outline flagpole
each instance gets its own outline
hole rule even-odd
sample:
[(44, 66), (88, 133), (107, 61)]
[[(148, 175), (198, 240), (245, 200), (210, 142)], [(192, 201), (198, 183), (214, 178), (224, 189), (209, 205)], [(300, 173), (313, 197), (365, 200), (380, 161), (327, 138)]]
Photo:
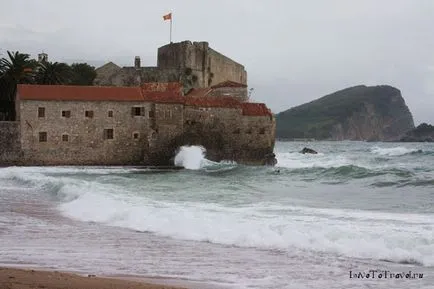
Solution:
[(171, 13), (170, 24), (170, 43), (172, 43), (172, 20), (173, 16)]

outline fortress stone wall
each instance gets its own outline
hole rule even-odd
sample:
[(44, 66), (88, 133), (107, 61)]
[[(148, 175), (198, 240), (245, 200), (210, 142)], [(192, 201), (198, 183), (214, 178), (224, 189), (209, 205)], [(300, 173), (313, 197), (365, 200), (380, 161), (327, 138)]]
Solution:
[(264, 104), (252, 103), (243, 103), (233, 98), (218, 98), (212, 97), (196, 98), (180, 95), (180, 84), (167, 84), (157, 83), (145, 85), (141, 88), (124, 88), (40, 85), (19, 85), (17, 101), (19, 105), (19, 122), (0, 122), (0, 139), (3, 149), (0, 153), (0, 164), (49, 165), (172, 165), (177, 151), (182, 145), (200, 145), (205, 147), (207, 158), (214, 161), (229, 160), (247, 164), (263, 165), (273, 163), (273, 157), (275, 124), (274, 117)]
[(20, 162), (22, 157), (22, 154), (20, 142), (20, 123), (16, 121), (0, 121), (0, 166), (5, 165), (16, 164)]
[(228, 160), (246, 164), (262, 165), (275, 163), (274, 153), (275, 121), (271, 111), (263, 104), (249, 102), (247, 91), (247, 74), (243, 66), (209, 47), (209, 43), (184, 41), (163, 46), (158, 49), (158, 67), (141, 67), (140, 57), (135, 57), (133, 67), (122, 67), (110, 62), (97, 69), (97, 76), (93, 86), (31, 85), (19, 85), (15, 103), (16, 122), (0, 122), (0, 164), (57, 165), (172, 165), (177, 151), (182, 145), (202, 145), (206, 150), (206, 158), (215, 161)]
[(158, 51), (157, 67), (142, 67), (140, 61), (135, 60), (135, 66), (127, 67), (120, 67), (110, 62), (97, 69), (97, 76), (94, 82), (95, 85), (108, 86), (139, 86), (144, 83), (151, 82), (181, 82), (187, 93), (192, 88), (204, 88), (212, 86), (225, 81), (230, 81), (247, 85), (247, 73), (243, 65), (236, 62), (224, 55), (210, 48), (208, 42), (196, 42), (184, 41), (182, 42), (168, 44), (159, 48)]
[[(20, 126), (21, 134), (21, 146), (23, 153), (23, 162), (28, 164), (41, 165), (126, 165), (138, 163), (144, 156), (144, 150), (149, 130), (149, 118), (150, 104), (142, 102), (86, 101), (44, 101), (24, 100), (20, 102), (21, 114)], [(132, 115), (132, 110), (137, 107), (142, 110), (140, 115)], [(38, 109), (44, 109), (44, 117), (38, 116)], [(107, 135), (107, 130), (112, 130), (113, 138)], [(68, 117), (62, 116), (62, 112), (68, 113)]]

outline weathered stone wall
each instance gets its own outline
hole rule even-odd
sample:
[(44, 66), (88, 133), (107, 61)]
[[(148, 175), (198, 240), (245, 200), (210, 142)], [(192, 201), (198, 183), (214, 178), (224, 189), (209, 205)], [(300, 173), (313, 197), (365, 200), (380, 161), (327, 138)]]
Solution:
[(272, 116), (244, 116), (240, 108), (234, 108), (194, 107), (186, 106), (184, 118), (184, 132), (186, 136), (184, 140), (184, 144), (197, 145), (203, 145), (207, 151), (207, 158), (215, 161), (228, 160), (234, 160), (240, 163), (261, 165), (265, 163), (268, 154), (272, 154), (274, 147), (275, 122)]
[(237, 136), (233, 135), (232, 141), (233, 141), (232, 145), (235, 149), (235, 159), (243, 160), (243, 164), (252, 164), (256, 165), (260, 164), (263, 165), (268, 155), (273, 154), (275, 142), (275, 119), (271, 116), (243, 116), (240, 126), (240, 134)]
[(248, 101), (248, 97), (247, 88), (245, 87), (218, 87), (220, 88), (215, 88), (211, 90), (210, 94), (207, 96), (216, 97), (232, 97), (244, 102)]
[[(139, 70), (134, 67), (123, 67), (108, 78), (110, 85), (115, 86), (139, 86), (144, 83), (155, 82), (167, 83), (168, 82), (179, 82), (181, 77), (178, 69), (160, 69), (156, 67), (141, 67)], [(105, 81), (102, 85), (108, 85)], [(97, 85), (99, 83), (94, 83)]]
[(94, 82), (95, 85), (112, 86), (139, 86), (143, 83), (150, 82), (173, 82), (178, 81), (182, 83), (186, 92), (193, 88), (205, 88), (228, 80), (244, 84), (247, 84), (247, 74), (243, 65), (238, 63), (218, 52), (210, 48), (208, 42), (198, 42), (185, 41), (181, 42), (168, 44), (159, 48), (158, 52), (157, 67), (125, 67), (121, 68), (111, 62), (97, 69), (97, 76)]
[(155, 165), (167, 165), (174, 164), (172, 160), (174, 156), (176, 148), (171, 144), (177, 137), (183, 133), (184, 112), (184, 108), (182, 104), (165, 104), (157, 103), (152, 105), (152, 108), (154, 112), (154, 118), (151, 127), (151, 131), (147, 153), (145, 156), (145, 160), (148, 164)]
[(208, 87), (228, 80), (244, 84), (247, 84), (247, 73), (243, 65), (236, 62), (222, 54), (210, 48), (209, 48), (207, 57), (208, 59), (207, 67), (208, 75), (207, 73), (208, 81)]
[[(150, 125), (149, 112), (151, 104), (142, 102), (78, 101), (21, 101), (21, 129), (22, 147), (24, 154), (23, 159), (27, 164), (42, 165), (126, 165), (143, 163), (144, 155), (144, 150), (147, 146)], [(104, 139), (104, 129), (113, 129), (113, 139)], [(133, 116), (132, 107), (143, 107), (143, 115)], [(40, 142), (40, 132), (47, 132), (47, 142)], [(38, 107), (45, 108), (45, 117), (38, 117)], [(70, 111), (70, 118), (62, 117), (62, 111)], [(84, 116), (86, 111), (93, 111), (93, 118)], [(63, 141), (62, 135), (68, 135), (68, 141)], [(112, 117), (109, 116), (111, 110)]]
[(22, 152), (21, 154), (20, 133), (20, 123), (13, 121), (0, 121), (0, 165), (11, 165), (18, 164), (21, 162)]
[(96, 69), (96, 71), (97, 75), (94, 81), (94, 85), (103, 86), (110, 86), (114, 85), (112, 77), (121, 70), (121, 68), (112, 62), (110, 62), (106, 64)]
[(184, 41), (184, 42), (168, 44), (158, 49), (158, 68), (175, 68), (179, 70), (181, 74), (185, 73), (187, 68), (191, 69), (193, 74), (197, 77), (196, 83), (192, 87), (208, 87), (228, 80), (244, 84), (247, 84), (247, 73), (242, 65), (238, 63), (218, 52), (210, 48), (208, 42), (196, 42)]
[(163, 69), (155, 67), (144, 67), (141, 69), (140, 78), (140, 83), (139, 85), (143, 83), (156, 82), (165, 82), (163, 83), (172, 82), (176, 82), (180, 81), (180, 72), (176, 69), (166, 68), (168, 69)]
[[(271, 115), (245, 115), (255, 113), (254, 107), (247, 110), (244, 106), (224, 107), (203, 107), (178, 103), (160, 103), (117, 101), (36, 101), (24, 100), (20, 102), (21, 116), (20, 122), (15, 124), (16, 130), (5, 134), (10, 143), (3, 146), (13, 153), (8, 156), (19, 156), (23, 164), (30, 165), (172, 165), (177, 149), (183, 145), (203, 145), (207, 150), (207, 157), (214, 161), (232, 160), (245, 164), (264, 165), (268, 155), (273, 153), (274, 143), (275, 121)], [(113, 139), (107, 139), (106, 129), (113, 129)], [(0, 161), (4, 165), (6, 154), (2, 153)], [(42, 118), (38, 114), (39, 108), (43, 108), (44, 112)], [(70, 117), (62, 116), (62, 111), (69, 111)], [(92, 111), (91, 115), (86, 115), (86, 111)], [(20, 156), (20, 134), (22, 153)], [(46, 141), (44, 136), (39, 133), (46, 133)], [(11, 150), (12, 146), (19, 150)]]

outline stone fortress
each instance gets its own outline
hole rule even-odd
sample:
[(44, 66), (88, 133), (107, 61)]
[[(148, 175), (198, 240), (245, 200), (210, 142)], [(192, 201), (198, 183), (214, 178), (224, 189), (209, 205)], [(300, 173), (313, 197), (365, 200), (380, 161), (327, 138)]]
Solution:
[(183, 86), (185, 94), (192, 88), (203, 88), (210, 87), (226, 81), (230, 81), (241, 84), (247, 85), (247, 74), (243, 66), (209, 47), (208, 42), (196, 42), (184, 41), (179, 43), (173, 43), (160, 47), (158, 51), (157, 67), (142, 67), (140, 57), (135, 57), (133, 67), (120, 67), (115, 64), (110, 62), (97, 69), (98, 76), (95, 80), (95, 85), (128, 86), (139, 86), (143, 83), (156, 82), (180, 82)]
[(274, 165), (275, 120), (273, 115), (264, 103), (250, 103), (247, 88), (247, 74), (243, 66), (210, 48), (207, 42), (185, 42), (173, 43), (158, 48), (158, 67), (141, 67), (140, 58), (136, 57), (134, 67), (120, 67), (110, 62), (97, 69), (97, 76), (93, 86), (37, 85), (18, 85), (16, 100), (16, 121), (0, 123), (0, 165), (149, 165), (153, 166), (172, 165), (177, 151), (182, 145), (202, 145), (206, 150), (206, 157), (213, 161), (229, 160), (244, 164), (261, 165)]

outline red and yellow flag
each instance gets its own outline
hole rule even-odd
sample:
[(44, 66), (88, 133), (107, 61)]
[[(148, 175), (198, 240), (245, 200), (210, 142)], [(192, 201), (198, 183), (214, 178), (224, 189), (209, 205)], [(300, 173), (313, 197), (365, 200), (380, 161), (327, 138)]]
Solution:
[(171, 20), (172, 18), (172, 13), (168, 13), (170, 14), (167, 14), (163, 16), (163, 20)]

